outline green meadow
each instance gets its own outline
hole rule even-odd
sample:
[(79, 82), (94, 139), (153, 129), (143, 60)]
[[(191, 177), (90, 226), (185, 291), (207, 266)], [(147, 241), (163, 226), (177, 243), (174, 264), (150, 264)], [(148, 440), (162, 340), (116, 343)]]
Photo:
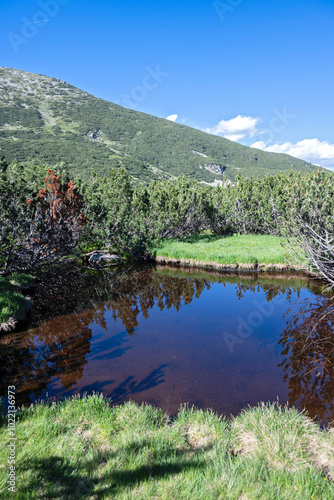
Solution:
[(170, 259), (179, 259), (186, 260), (191, 259), (207, 263), (215, 262), (220, 264), (224, 264), (237, 266), (239, 264), (250, 264), (254, 265), (261, 264), (288, 264), (287, 249), (283, 246), (287, 244), (286, 239), (282, 237), (267, 235), (240, 235), (224, 237), (213, 235), (202, 235), (194, 236), (185, 240), (169, 239), (164, 240), (155, 250), (156, 257), (166, 257)]

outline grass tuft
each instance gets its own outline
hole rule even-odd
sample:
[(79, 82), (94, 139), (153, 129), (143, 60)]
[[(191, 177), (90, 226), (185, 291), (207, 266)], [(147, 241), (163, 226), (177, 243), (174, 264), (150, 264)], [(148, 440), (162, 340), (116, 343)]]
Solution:
[(241, 413), (238, 417), (234, 419), (231, 426), (232, 446), (235, 453), (239, 453), (251, 458), (257, 457), (267, 462), (269, 466), (278, 469), (290, 471), (295, 471), (309, 466), (312, 455), (308, 444), (319, 432), (318, 427), (309, 419), (294, 409), (285, 409), (276, 404), (263, 405), (250, 409)]

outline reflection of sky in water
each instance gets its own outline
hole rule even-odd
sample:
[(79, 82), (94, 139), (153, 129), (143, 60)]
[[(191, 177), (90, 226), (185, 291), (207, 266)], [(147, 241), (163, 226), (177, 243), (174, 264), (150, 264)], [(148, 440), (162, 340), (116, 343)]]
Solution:
[[(115, 404), (129, 399), (157, 404), (170, 413), (175, 413), (180, 404), (186, 402), (202, 407), (211, 407), (223, 414), (237, 413), (248, 404), (278, 399), (283, 403), (289, 401), (306, 408), (313, 417), (319, 416), (323, 422), (333, 414), (333, 391), (329, 383), (333, 375), (333, 343), (330, 338), (325, 340), (333, 326), (332, 302), (301, 286), (304, 282), (267, 279), (259, 282), (239, 276), (228, 280), (222, 275), (213, 277), (211, 282), (208, 272), (201, 279), (200, 274), (146, 271), (131, 277), (127, 276), (115, 287), (106, 303), (80, 312), (57, 317), (30, 331), (8, 335), (0, 343), (1, 360), (4, 361), (2, 393), (11, 380), (17, 385), (19, 398), (25, 403), (36, 397), (59, 397), (75, 393), (98, 391), (110, 396)], [(326, 326), (319, 322), (327, 309)], [(314, 324), (312, 317), (322, 309), (321, 315)], [(317, 300), (316, 307), (309, 309), (310, 299)], [(312, 332), (313, 344), (307, 332)]]

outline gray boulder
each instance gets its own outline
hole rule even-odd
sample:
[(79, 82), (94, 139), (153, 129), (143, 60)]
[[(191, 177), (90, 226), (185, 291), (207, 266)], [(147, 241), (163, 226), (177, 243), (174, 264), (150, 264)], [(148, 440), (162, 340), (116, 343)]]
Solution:
[(119, 264), (123, 261), (123, 257), (121, 255), (117, 254), (109, 254), (108, 252), (102, 251), (94, 251), (89, 254), (85, 255), (89, 263), (93, 266), (97, 266), (99, 267), (109, 265), (115, 265)]

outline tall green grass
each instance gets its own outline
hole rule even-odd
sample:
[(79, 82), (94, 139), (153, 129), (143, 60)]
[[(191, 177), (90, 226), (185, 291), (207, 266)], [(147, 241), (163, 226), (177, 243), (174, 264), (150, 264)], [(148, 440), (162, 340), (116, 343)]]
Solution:
[(193, 259), (204, 262), (216, 262), (220, 264), (229, 264), (233, 265), (244, 264), (288, 264), (287, 253), (283, 245), (287, 241), (282, 237), (267, 235), (239, 235), (227, 237), (223, 237), (210, 235), (199, 235), (185, 240), (177, 240), (169, 239), (162, 242), (160, 246), (155, 249), (156, 255), (176, 259)]
[(245, 411), (231, 421), (224, 420), (210, 411), (200, 411), (182, 406), (173, 422), (159, 409), (147, 405), (139, 406), (131, 402), (111, 408), (108, 401), (98, 394), (88, 397), (75, 397), (53, 405), (41, 404), (19, 411), (16, 429), (16, 494), (9, 493), (6, 485), (8, 432), (5, 417), (0, 428), (0, 498), (33, 499), (37, 498), (172, 499), (308, 499), (329, 500), (334, 498), (334, 431), (320, 431), (319, 427), (293, 409), (283, 409), (275, 405), (263, 405)]

